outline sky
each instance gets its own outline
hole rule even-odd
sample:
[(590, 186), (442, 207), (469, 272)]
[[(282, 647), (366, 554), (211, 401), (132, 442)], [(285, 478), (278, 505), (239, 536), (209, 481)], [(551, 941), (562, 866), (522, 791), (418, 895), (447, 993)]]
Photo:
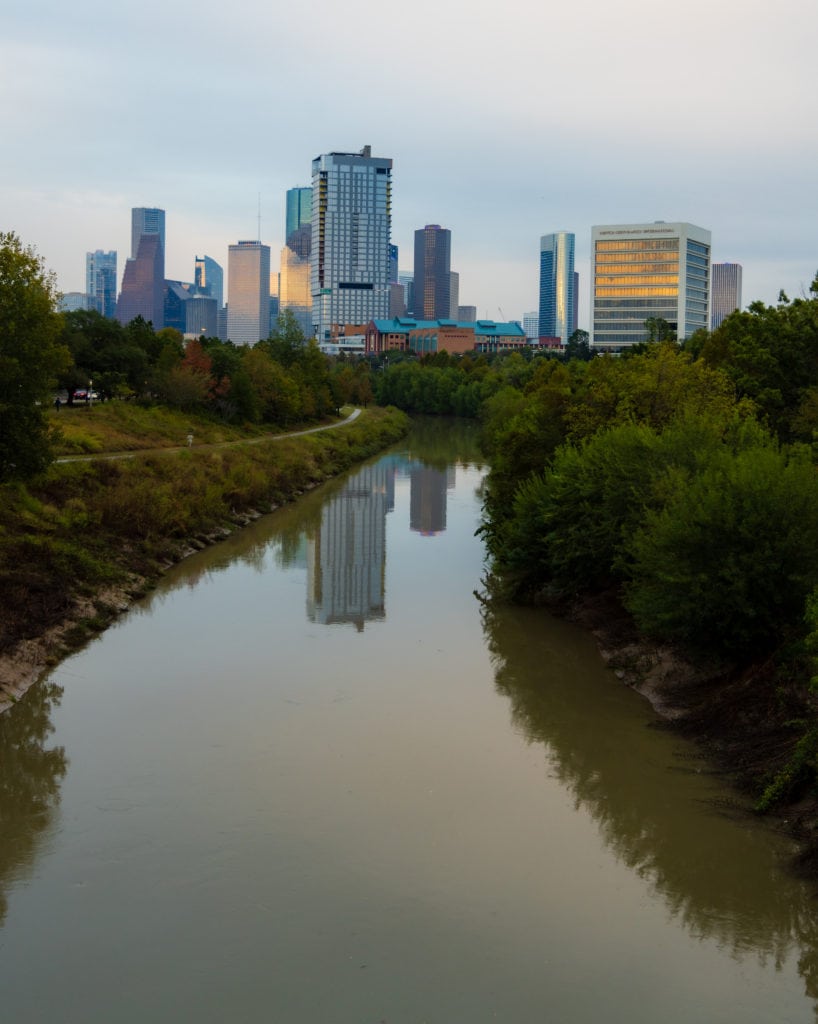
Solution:
[(285, 191), (311, 182), (311, 160), (323, 152), (372, 149), (372, 155), (393, 158), (392, 241), (400, 247), (400, 271), (412, 272), (413, 230), (434, 222), (452, 231), (452, 269), (460, 273), (460, 303), (475, 305), (481, 318), (516, 319), (538, 308), (539, 236), (559, 230), (574, 231), (580, 283), (580, 327), (588, 328), (590, 228), (599, 224), (687, 221), (712, 231), (712, 261), (743, 264), (743, 304), (806, 294), (818, 268), (818, 4), (813, 0), (688, 0), (683, 4), (660, 4), (653, 0), (504, 0), (414, 0), (410, 2), (240, 0), (169, 4), (155, 0), (5, 0), (0, 45), (0, 231), (13, 231), (41, 255), (63, 291), (85, 291), (85, 252), (116, 249), (120, 282), (130, 247), (130, 210), (139, 205), (166, 209), (166, 277), (191, 281), (195, 255), (210, 255), (226, 268), (228, 244), (259, 236), (271, 246), (274, 270), (284, 241)]

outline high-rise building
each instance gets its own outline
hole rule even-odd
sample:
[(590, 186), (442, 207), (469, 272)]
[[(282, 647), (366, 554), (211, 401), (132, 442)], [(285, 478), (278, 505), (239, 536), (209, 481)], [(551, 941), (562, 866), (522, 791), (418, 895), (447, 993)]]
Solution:
[(591, 345), (598, 349), (616, 351), (647, 340), (646, 320), (660, 319), (666, 322), (681, 341), (709, 324), (711, 232), (688, 223), (657, 221), (653, 223), (597, 226), (592, 229), (592, 277)]
[(60, 294), (58, 305), (59, 311), (64, 312), (86, 311), (95, 308), (89, 295), (85, 292), (77, 292), (73, 291)]
[(227, 333), (230, 340), (236, 344), (254, 345), (260, 340), (268, 337), (270, 326), (270, 247), (257, 240), (244, 240), (228, 247), (228, 298)]
[(525, 332), (527, 340), (532, 343), (536, 343), (539, 337), (539, 314), (535, 311), (527, 313), (523, 315), (523, 328)]
[(414, 236), (414, 315), (425, 320), (449, 319), (451, 312), (450, 292), (451, 284), (451, 231), (438, 225), (427, 225), (423, 228), (416, 230)]
[(404, 293), (405, 307), (407, 314), (414, 315), (414, 279), (412, 274), (403, 273), (399, 273), (398, 280), (400, 284), (404, 286)]
[(452, 271), (450, 274), (450, 306), (449, 319), (457, 320), (459, 305), (459, 273)]
[(560, 344), (565, 345), (576, 327), (575, 280), (574, 260), (575, 248), (575, 235), (570, 232), (562, 231), (541, 236), (540, 246), (539, 337), (560, 338)]
[(97, 250), (86, 254), (86, 292), (89, 297), (89, 308), (95, 309), (105, 317), (114, 318), (116, 311), (117, 289), (117, 251), (109, 251)]
[(276, 321), (279, 314), (288, 311), (292, 313), (307, 339), (312, 336), (311, 254), (311, 224), (312, 188), (296, 188), (288, 190), (286, 197), (286, 244), (281, 253), (277, 285), (278, 307), (276, 311)]
[(741, 308), (742, 296), (742, 266), (736, 263), (713, 263), (712, 268), (712, 285), (711, 290), (712, 308), (711, 329), (715, 330), (729, 314)]
[(360, 324), (387, 316), (389, 305), (389, 252), (391, 221), (391, 159), (372, 157), (370, 146), (365, 146), (360, 153), (327, 153), (313, 160), (311, 287), (313, 329), (319, 343), (331, 339), (333, 325)]
[(116, 309), (116, 319), (125, 325), (139, 315), (152, 324), (156, 331), (164, 327), (164, 254), (160, 234), (144, 234), (140, 238), (136, 257), (127, 259), (123, 277), (122, 286)]
[(389, 284), (398, 283), (399, 280), (398, 273), (399, 247), (391, 243), (388, 248), (389, 258), (389, 267), (388, 280)]
[(201, 257), (195, 256), (194, 275), (194, 282), (197, 292), (215, 299), (219, 310), (223, 306), (224, 290), (223, 286), (224, 278), (223, 267), (208, 255)]
[(476, 322), (477, 318), (477, 307), (473, 305), (459, 305), (457, 319), (463, 322)]
[[(281, 252), (278, 293), (280, 313), (289, 310), (293, 315), (307, 338), (312, 337), (312, 302), (310, 278), (311, 268), (309, 257), (302, 257), (287, 244)], [(293, 237), (297, 236), (299, 232), (294, 232)]]
[(312, 187), (298, 187), (287, 190), (286, 195), (286, 208), (285, 241), (289, 245), (291, 236), (302, 227), (311, 225), (312, 215)]
[(165, 250), (165, 210), (156, 208), (132, 208), (132, 217), (131, 258), (135, 260), (138, 256), (140, 238), (144, 235), (156, 235), (160, 237), (163, 254)]

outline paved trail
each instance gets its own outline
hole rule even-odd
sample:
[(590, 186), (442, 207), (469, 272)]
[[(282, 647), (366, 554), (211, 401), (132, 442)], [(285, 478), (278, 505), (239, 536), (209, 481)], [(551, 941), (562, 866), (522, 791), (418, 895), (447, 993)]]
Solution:
[(129, 459), (137, 456), (178, 452), (190, 449), (200, 451), (212, 450), (248, 444), (255, 444), (302, 436), (317, 432), (339, 428), (348, 425), (357, 419), (362, 409), (356, 408), (348, 417), (338, 422), (282, 434), (270, 434), (237, 440), (189, 446), (185, 445), (160, 448), (151, 448), (112, 453), (101, 453), (92, 455), (60, 457), (53, 461), (57, 463), (66, 463), (101, 460)]

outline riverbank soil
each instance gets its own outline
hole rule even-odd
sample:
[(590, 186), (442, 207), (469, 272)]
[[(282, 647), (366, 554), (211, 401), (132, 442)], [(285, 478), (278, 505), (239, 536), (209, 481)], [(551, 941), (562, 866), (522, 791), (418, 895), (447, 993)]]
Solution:
[(745, 814), (766, 814), (772, 823), (797, 840), (801, 849), (792, 866), (799, 873), (818, 880), (818, 795), (815, 790), (815, 750), (804, 741), (818, 720), (818, 704), (802, 680), (810, 676), (796, 652), (780, 652), (764, 661), (739, 668), (715, 661), (695, 659), (678, 648), (652, 643), (641, 636), (614, 591), (582, 600), (559, 611), (594, 634), (601, 653), (618, 678), (647, 697), (668, 728), (696, 742), (714, 771), (724, 775), (745, 799), (741, 802)]

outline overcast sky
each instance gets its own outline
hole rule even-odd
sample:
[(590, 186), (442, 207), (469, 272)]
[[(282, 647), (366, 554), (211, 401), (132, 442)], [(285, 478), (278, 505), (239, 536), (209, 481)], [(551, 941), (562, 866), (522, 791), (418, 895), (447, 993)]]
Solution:
[(311, 160), (321, 152), (361, 150), (393, 159), (393, 241), (400, 246), (400, 270), (411, 272), (413, 230), (431, 222), (452, 230), (452, 268), (460, 272), (460, 302), (477, 305), (480, 316), (515, 319), (538, 306), (539, 235), (562, 229), (575, 232), (581, 284), (580, 326), (587, 327), (591, 225), (662, 220), (691, 222), (712, 231), (712, 259), (744, 265), (744, 303), (806, 291), (818, 267), (818, 2), (814, 0), (691, 0), (673, 4), (647, 0), (504, 0), (414, 0), (402, 3), (327, 0), (170, 3), (153, 0), (6, 0), (0, 25), (0, 230), (13, 230), (44, 257), (63, 291), (85, 291), (85, 251), (117, 249), (120, 281), (130, 246), (130, 209), (137, 205), (166, 209), (166, 276), (192, 280), (194, 255), (209, 254), (226, 268), (228, 244), (256, 236), (260, 194), (262, 240), (272, 245), (274, 268), (283, 242), (285, 189), (311, 183)]

